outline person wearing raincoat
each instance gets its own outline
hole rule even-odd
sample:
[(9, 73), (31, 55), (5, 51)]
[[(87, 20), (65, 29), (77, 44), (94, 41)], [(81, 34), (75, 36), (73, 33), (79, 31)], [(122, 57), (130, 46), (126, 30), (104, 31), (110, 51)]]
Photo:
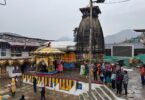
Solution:
[(16, 85), (15, 80), (16, 79), (12, 78), (11, 83), (11, 91), (13, 98), (15, 95), (16, 89)]

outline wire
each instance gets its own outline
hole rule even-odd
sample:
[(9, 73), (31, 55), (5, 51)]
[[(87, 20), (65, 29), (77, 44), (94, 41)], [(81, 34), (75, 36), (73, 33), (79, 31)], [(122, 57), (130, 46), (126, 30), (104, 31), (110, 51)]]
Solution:
[(0, 5), (6, 5), (6, 0), (4, 0), (4, 3), (0, 3)]
[(127, 2), (132, 0), (122, 0), (122, 1), (110, 2), (105, 2), (100, 4), (111, 4), (122, 3)]

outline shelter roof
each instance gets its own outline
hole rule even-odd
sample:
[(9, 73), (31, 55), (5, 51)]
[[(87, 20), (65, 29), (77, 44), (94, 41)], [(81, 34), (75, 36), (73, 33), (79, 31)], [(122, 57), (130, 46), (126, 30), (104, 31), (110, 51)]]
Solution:
[(45, 47), (41, 47), (37, 49), (37, 50), (32, 53), (32, 54), (37, 55), (37, 54), (39, 55), (43, 54), (41, 55), (46, 54), (63, 54), (65, 52), (60, 51), (60, 50), (55, 48), (49, 47), (43, 46)]
[(3, 35), (15, 37), (19, 38), (32, 39), (45, 41), (55, 41), (53, 40), (49, 40), (37, 38), (28, 37), (20, 35), (15, 33), (7, 32), (0, 32), (0, 35)]
[(107, 49), (111, 49), (113, 45), (114, 46), (126, 46), (130, 45), (134, 46), (134, 49), (145, 49), (145, 46), (141, 43), (120, 43), (116, 44), (105, 44), (105, 48)]
[(31, 43), (27, 42), (27, 43), (22, 42), (24, 43), (20, 42), (7, 42), (12, 46), (38, 46), (36, 47), (40, 46), (40, 44), (35, 42), (29, 42)]
[(8, 42), (6, 40), (0, 39), (0, 42)]
[(145, 29), (136, 29), (133, 31), (140, 32), (145, 32)]

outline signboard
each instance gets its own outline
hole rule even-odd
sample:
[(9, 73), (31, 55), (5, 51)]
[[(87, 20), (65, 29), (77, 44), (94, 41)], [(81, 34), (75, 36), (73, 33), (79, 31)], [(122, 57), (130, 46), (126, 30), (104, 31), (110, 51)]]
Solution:
[(134, 56), (134, 49), (132, 45), (128, 46), (130, 45), (126, 45), (120, 46), (121, 45), (117, 46), (112, 46), (112, 56), (117, 56), (126, 57), (130, 57)]
[(78, 89), (82, 90), (82, 83), (77, 82), (76, 85), (76, 89)]

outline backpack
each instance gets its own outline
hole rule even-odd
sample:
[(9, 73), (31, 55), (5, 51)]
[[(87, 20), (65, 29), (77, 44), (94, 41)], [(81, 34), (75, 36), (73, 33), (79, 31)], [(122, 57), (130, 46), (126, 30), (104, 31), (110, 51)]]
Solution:
[(116, 77), (116, 81), (120, 81), (124, 78), (123, 77), (120, 72)]

